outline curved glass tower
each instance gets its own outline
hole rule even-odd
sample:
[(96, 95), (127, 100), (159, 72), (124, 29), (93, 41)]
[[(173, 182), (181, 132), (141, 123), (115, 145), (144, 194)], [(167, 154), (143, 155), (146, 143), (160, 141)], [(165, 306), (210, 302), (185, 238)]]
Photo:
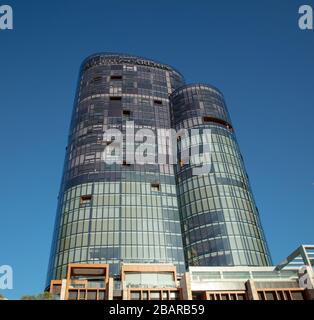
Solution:
[(66, 152), (63, 176), (60, 192), (48, 274), (48, 280), (64, 278), (68, 263), (109, 263), (111, 274), (118, 274), (120, 270), (120, 262), (167, 262), (176, 264), (179, 273), (184, 271), (184, 258), (173, 165), (143, 164), (129, 164), (124, 161), (120, 164), (108, 164), (102, 160), (102, 154), (108, 142), (103, 139), (104, 132), (109, 129), (118, 129), (125, 134), (127, 121), (133, 121), (135, 133), (138, 129), (148, 128), (155, 132), (158, 128), (170, 128), (169, 100), (168, 96), (173, 90), (184, 84), (183, 78), (179, 72), (167, 65), (143, 58), (127, 55), (103, 53), (88, 57), (82, 64), (80, 72)]
[[(109, 53), (100, 53), (91, 56), (83, 61), (80, 71), (70, 127), (56, 217), (47, 281), (65, 278), (68, 263), (109, 263), (111, 275), (119, 274), (121, 262), (165, 262), (175, 264), (180, 275), (188, 265), (269, 265), (270, 259), (254, 200), (229, 115), (221, 92), (215, 88), (207, 85), (186, 85), (182, 75), (172, 67), (152, 60), (130, 55)], [(186, 139), (179, 139), (179, 148), (193, 152), (200, 144), (206, 154), (204, 146), (210, 145), (211, 149), (206, 158), (211, 170), (200, 175), (193, 173), (197, 166), (183, 158), (179, 163), (159, 163), (155, 151), (155, 161), (148, 163), (128, 162), (129, 146), (135, 149), (145, 141), (135, 139), (132, 143), (126, 142), (132, 128), (135, 134), (149, 129), (156, 138), (156, 131), (170, 128), (178, 130), (207, 129), (202, 141), (192, 137), (190, 145), (185, 145)], [(122, 132), (123, 142), (114, 149), (112, 156), (124, 155), (120, 162), (110, 163), (103, 160), (104, 149), (115, 145), (111, 135), (103, 138), (108, 129)], [(158, 144), (158, 156), (169, 147), (169, 142), (162, 140), (161, 150)]]
[[(206, 156), (203, 163), (208, 164), (209, 171), (204, 174), (194, 174), (192, 169), (197, 168), (197, 164), (188, 163), (182, 156), (176, 170), (179, 209), (181, 217), (183, 241), (187, 266), (236, 265), (257, 266), (270, 265), (270, 258), (260, 222), (259, 214), (254, 201), (240, 151), (222, 93), (214, 87), (201, 84), (184, 86), (174, 91), (170, 97), (172, 112), (172, 125), (178, 131), (184, 129), (190, 130), (191, 143), (187, 144), (185, 139), (181, 139), (179, 146), (181, 155), (184, 149), (188, 148), (191, 156), (196, 146)], [(201, 138), (193, 140), (192, 129), (198, 129)], [(210, 143), (210, 150), (201, 150), (200, 144), (204, 146)], [(207, 133), (203, 130), (207, 128)]]

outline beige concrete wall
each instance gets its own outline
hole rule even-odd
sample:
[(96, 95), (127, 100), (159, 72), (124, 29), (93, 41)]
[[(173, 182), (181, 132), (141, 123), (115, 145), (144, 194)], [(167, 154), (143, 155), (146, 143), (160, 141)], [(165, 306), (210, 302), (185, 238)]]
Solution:
[(183, 300), (192, 300), (192, 294), (191, 287), (190, 274), (187, 272), (185, 272), (180, 282), (181, 291), (181, 295)]
[(251, 300), (259, 300), (259, 297), (256, 289), (255, 282), (252, 280), (248, 280), (246, 283), (247, 293), (248, 299)]

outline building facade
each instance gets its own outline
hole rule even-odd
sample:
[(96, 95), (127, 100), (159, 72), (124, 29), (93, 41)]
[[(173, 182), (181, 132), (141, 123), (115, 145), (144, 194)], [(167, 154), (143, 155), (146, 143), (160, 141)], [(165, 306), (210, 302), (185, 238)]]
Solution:
[(301, 246), (278, 266), (262, 266), (252, 267), (248, 266), (214, 267), (199, 266), (189, 268), (188, 272), (178, 276), (174, 264), (153, 264), (121, 263), (120, 279), (108, 277), (110, 265), (106, 264), (69, 264), (67, 276), (64, 280), (51, 280), (50, 291), (54, 299), (69, 300), (314, 300), (314, 274), (313, 269), (314, 245), (311, 246)]
[[(111, 265), (106, 270), (111, 277), (121, 278), (121, 266), (130, 263), (145, 264), (149, 263), (172, 264), (178, 274), (184, 274), (188, 266), (266, 266), (270, 264), (270, 258), (246, 172), (223, 96), (216, 88), (206, 85), (186, 85), (183, 76), (171, 66), (139, 57), (121, 54), (102, 53), (90, 56), (83, 62), (80, 70), (70, 128), (60, 191), (47, 280), (47, 287), (51, 280), (60, 281), (68, 277), (68, 264), (92, 264)], [(199, 169), (185, 157), (193, 159), (195, 148), (201, 145), (200, 139), (191, 137), (189, 146), (185, 136), (177, 133), (178, 151), (178, 163), (152, 161), (143, 163), (130, 161), (133, 153), (141, 144), (141, 139), (116, 145), (111, 135), (118, 130), (125, 138), (132, 132), (136, 134), (148, 130), (157, 136), (160, 129), (191, 130), (210, 130), (202, 141), (203, 163), (208, 164), (210, 171), (194, 176), (193, 171)], [(168, 139), (161, 139), (160, 148), (145, 152), (167, 157)], [(103, 155), (106, 148), (112, 148), (110, 159), (116, 158), (116, 162), (104, 161)], [(212, 146), (211, 155), (203, 146)], [(177, 296), (169, 288), (167, 295)], [(104, 134), (111, 129), (109, 136)]]
[[(211, 86), (200, 84), (198, 85), (187, 85), (175, 90), (170, 97), (173, 127), (178, 131), (185, 129), (191, 131), (196, 130), (209, 132), (191, 143), (186, 143), (187, 139), (181, 138), (179, 147), (183, 156), (176, 167), (177, 189), (178, 194), (179, 210), (181, 217), (183, 242), (186, 256), (186, 266), (234, 265), (253, 266), (268, 266), (271, 262), (260, 221), (258, 210), (255, 204), (239, 147), (223, 95), (219, 90)], [(193, 149), (207, 144), (211, 146), (206, 150), (202, 150), (203, 154), (209, 156), (204, 160), (207, 161), (209, 174), (193, 174), (193, 170), (197, 167), (191, 160), (189, 164), (184, 158), (184, 149), (189, 149), (189, 154), (193, 154)], [(190, 139), (195, 138), (190, 133)]]

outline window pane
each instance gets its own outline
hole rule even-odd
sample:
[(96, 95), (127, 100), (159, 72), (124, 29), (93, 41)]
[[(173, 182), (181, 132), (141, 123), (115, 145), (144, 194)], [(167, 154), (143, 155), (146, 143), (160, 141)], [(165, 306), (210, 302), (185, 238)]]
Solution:
[(153, 300), (160, 300), (160, 292), (156, 291), (151, 291), (150, 294), (150, 299)]

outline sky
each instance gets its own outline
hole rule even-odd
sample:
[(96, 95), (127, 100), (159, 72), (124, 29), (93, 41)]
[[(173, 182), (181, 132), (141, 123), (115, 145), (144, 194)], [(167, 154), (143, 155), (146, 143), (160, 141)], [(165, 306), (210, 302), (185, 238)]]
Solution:
[[(160, 0), (156, 1), (134, 0), (45, 1), (25, 0), (16, 1), (2, 0), (0, 4), (12, 5), (14, 17), (14, 30), (0, 30), (0, 132), (1, 136), (0, 167), (0, 265), (11, 265), (14, 272), (14, 290), (0, 290), (9, 299), (19, 299), (23, 294), (39, 294), (44, 288), (65, 150), (79, 67), (83, 59), (92, 53), (104, 51), (129, 53), (154, 59), (174, 66), (184, 74), (187, 82), (202, 82), (214, 85), (224, 93), (246, 166), (274, 264), (278, 263), (300, 244), (314, 244), (314, 135), (313, 130), (314, 108), (314, 30), (301, 31), (298, 27), (298, 9), (305, 1), (289, 0), (228, 0), (193, 0)], [(307, 4), (314, 6), (314, 0), (306, 0)]]

